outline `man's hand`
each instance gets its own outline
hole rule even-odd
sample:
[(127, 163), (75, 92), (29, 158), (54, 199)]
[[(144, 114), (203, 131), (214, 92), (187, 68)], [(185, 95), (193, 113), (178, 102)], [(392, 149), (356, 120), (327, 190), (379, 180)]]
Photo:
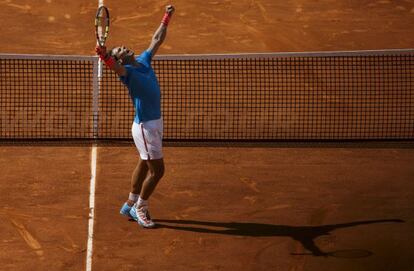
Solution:
[(95, 49), (97, 55), (103, 60), (105, 60), (107, 57), (107, 50), (105, 46), (103, 46), (97, 45)]
[(97, 45), (95, 49), (96, 53), (99, 57), (111, 70), (115, 70), (118, 73), (115, 69), (117, 68), (116, 65), (117, 64), (113, 57), (112, 57), (108, 54), (105, 46), (103, 46)]
[(175, 7), (171, 5), (167, 5), (169, 6), (166, 6), (166, 13), (170, 15), (169, 16), (173, 15), (173, 14), (175, 11)]
[(96, 53), (106, 66), (111, 70), (115, 71), (115, 73), (119, 76), (126, 76), (127, 72), (126, 68), (120, 64), (115, 61), (114, 57), (107, 53), (107, 50), (105, 46), (101, 46), (97, 45), (95, 49)]
[(165, 27), (167, 27), (170, 20), (175, 10), (174, 6), (170, 5), (168, 5), (167, 7), (166, 5), (165, 13), (163, 18), (161, 22)]

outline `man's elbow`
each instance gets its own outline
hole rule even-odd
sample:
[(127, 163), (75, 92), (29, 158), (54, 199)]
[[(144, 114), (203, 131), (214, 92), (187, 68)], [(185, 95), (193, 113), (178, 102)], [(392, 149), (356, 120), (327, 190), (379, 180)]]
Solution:
[(158, 37), (156, 39), (155, 37), (152, 41), (153, 46), (154, 44), (154, 47), (158, 47), (163, 43), (163, 39)]
[(151, 43), (153, 44), (157, 44), (161, 42), (161, 38), (158, 36), (154, 36)]

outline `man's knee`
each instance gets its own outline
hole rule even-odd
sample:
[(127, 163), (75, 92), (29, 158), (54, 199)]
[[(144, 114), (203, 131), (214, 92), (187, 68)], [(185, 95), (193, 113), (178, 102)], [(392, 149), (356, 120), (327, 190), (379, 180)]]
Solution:
[(158, 172), (157, 176), (155, 176), (159, 179), (161, 179), (164, 175), (165, 170), (163, 166)]
[(151, 168), (150, 173), (153, 178), (157, 180), (161, 179), (163, 176), (165, 171), (165, 167), (163, 162), (162, 161), (158, 161), (154, 163)]

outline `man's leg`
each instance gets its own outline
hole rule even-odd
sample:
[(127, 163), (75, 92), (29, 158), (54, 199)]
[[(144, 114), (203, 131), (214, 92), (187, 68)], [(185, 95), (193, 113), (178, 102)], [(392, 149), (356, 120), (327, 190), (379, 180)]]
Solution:
[(148, 167), (146, 163), (146, 162), (139, 158), (139, 160), (136, 167), (133, 172), (131, 180), (131, 191), (128, 198), (127, 202), (121, 207), (120, 213), (123, 215), (128, 216), (128, 217), (136, 220), (136, 217), (132, 216), (130, 212), (131, 211), (131, 207), (139, 200), (139, 196), (141, 192), (142, 185), (144, 181), (146, 178), (148, 171)]
[(164, 173), (164, 164), (163, 159), (159, 159), (155, 160), (150, 160), (146, 161), (148, 169), (148, 173), (146, 178), (142, 185), (140, 196), (138, 201), (131, 210), (131, 216), (138, 221), (141, 226), (147, 228), (152, 228), (156, 225), (151, 219), (148, 209), (148, 200), (151, 195), (154, 191), (159, 181), (162, 177)]
[(148, 200), (151, 195), (155, 189), (160, 179), (163, 177), (164, 173), (164, 163), (162, 157), (161, 159), (151, 160), (149, 160), (145, 161), (148, 169), (148, 173), (147, 176), (142, 185), (142, 190), (141, 188), (140, 195), (141, 199), (146, 200)]
[[(148, 167), (146, 161), (143, 161), (140, 157), (136, 167), (133, 172), (131, 180), (131, 193), (137, 197), (141, 194), (141, 191), (143, 183), (147, 176), (148, 172)], [(134, 201), (131, 197), (128, 201), (128, 205), (132, 206), (137, 200), (138, 198)]]

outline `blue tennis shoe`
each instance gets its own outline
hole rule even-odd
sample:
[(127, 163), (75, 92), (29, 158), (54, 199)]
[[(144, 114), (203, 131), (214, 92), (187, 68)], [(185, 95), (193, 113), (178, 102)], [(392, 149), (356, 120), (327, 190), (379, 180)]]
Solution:
[(137, 220), (137, 218), (132, 216), (130, 212), (132, 207), (131, 207), (125, 202), (121, 209), (120, 210), (120, 214), (126, 216), (131, 219)]

